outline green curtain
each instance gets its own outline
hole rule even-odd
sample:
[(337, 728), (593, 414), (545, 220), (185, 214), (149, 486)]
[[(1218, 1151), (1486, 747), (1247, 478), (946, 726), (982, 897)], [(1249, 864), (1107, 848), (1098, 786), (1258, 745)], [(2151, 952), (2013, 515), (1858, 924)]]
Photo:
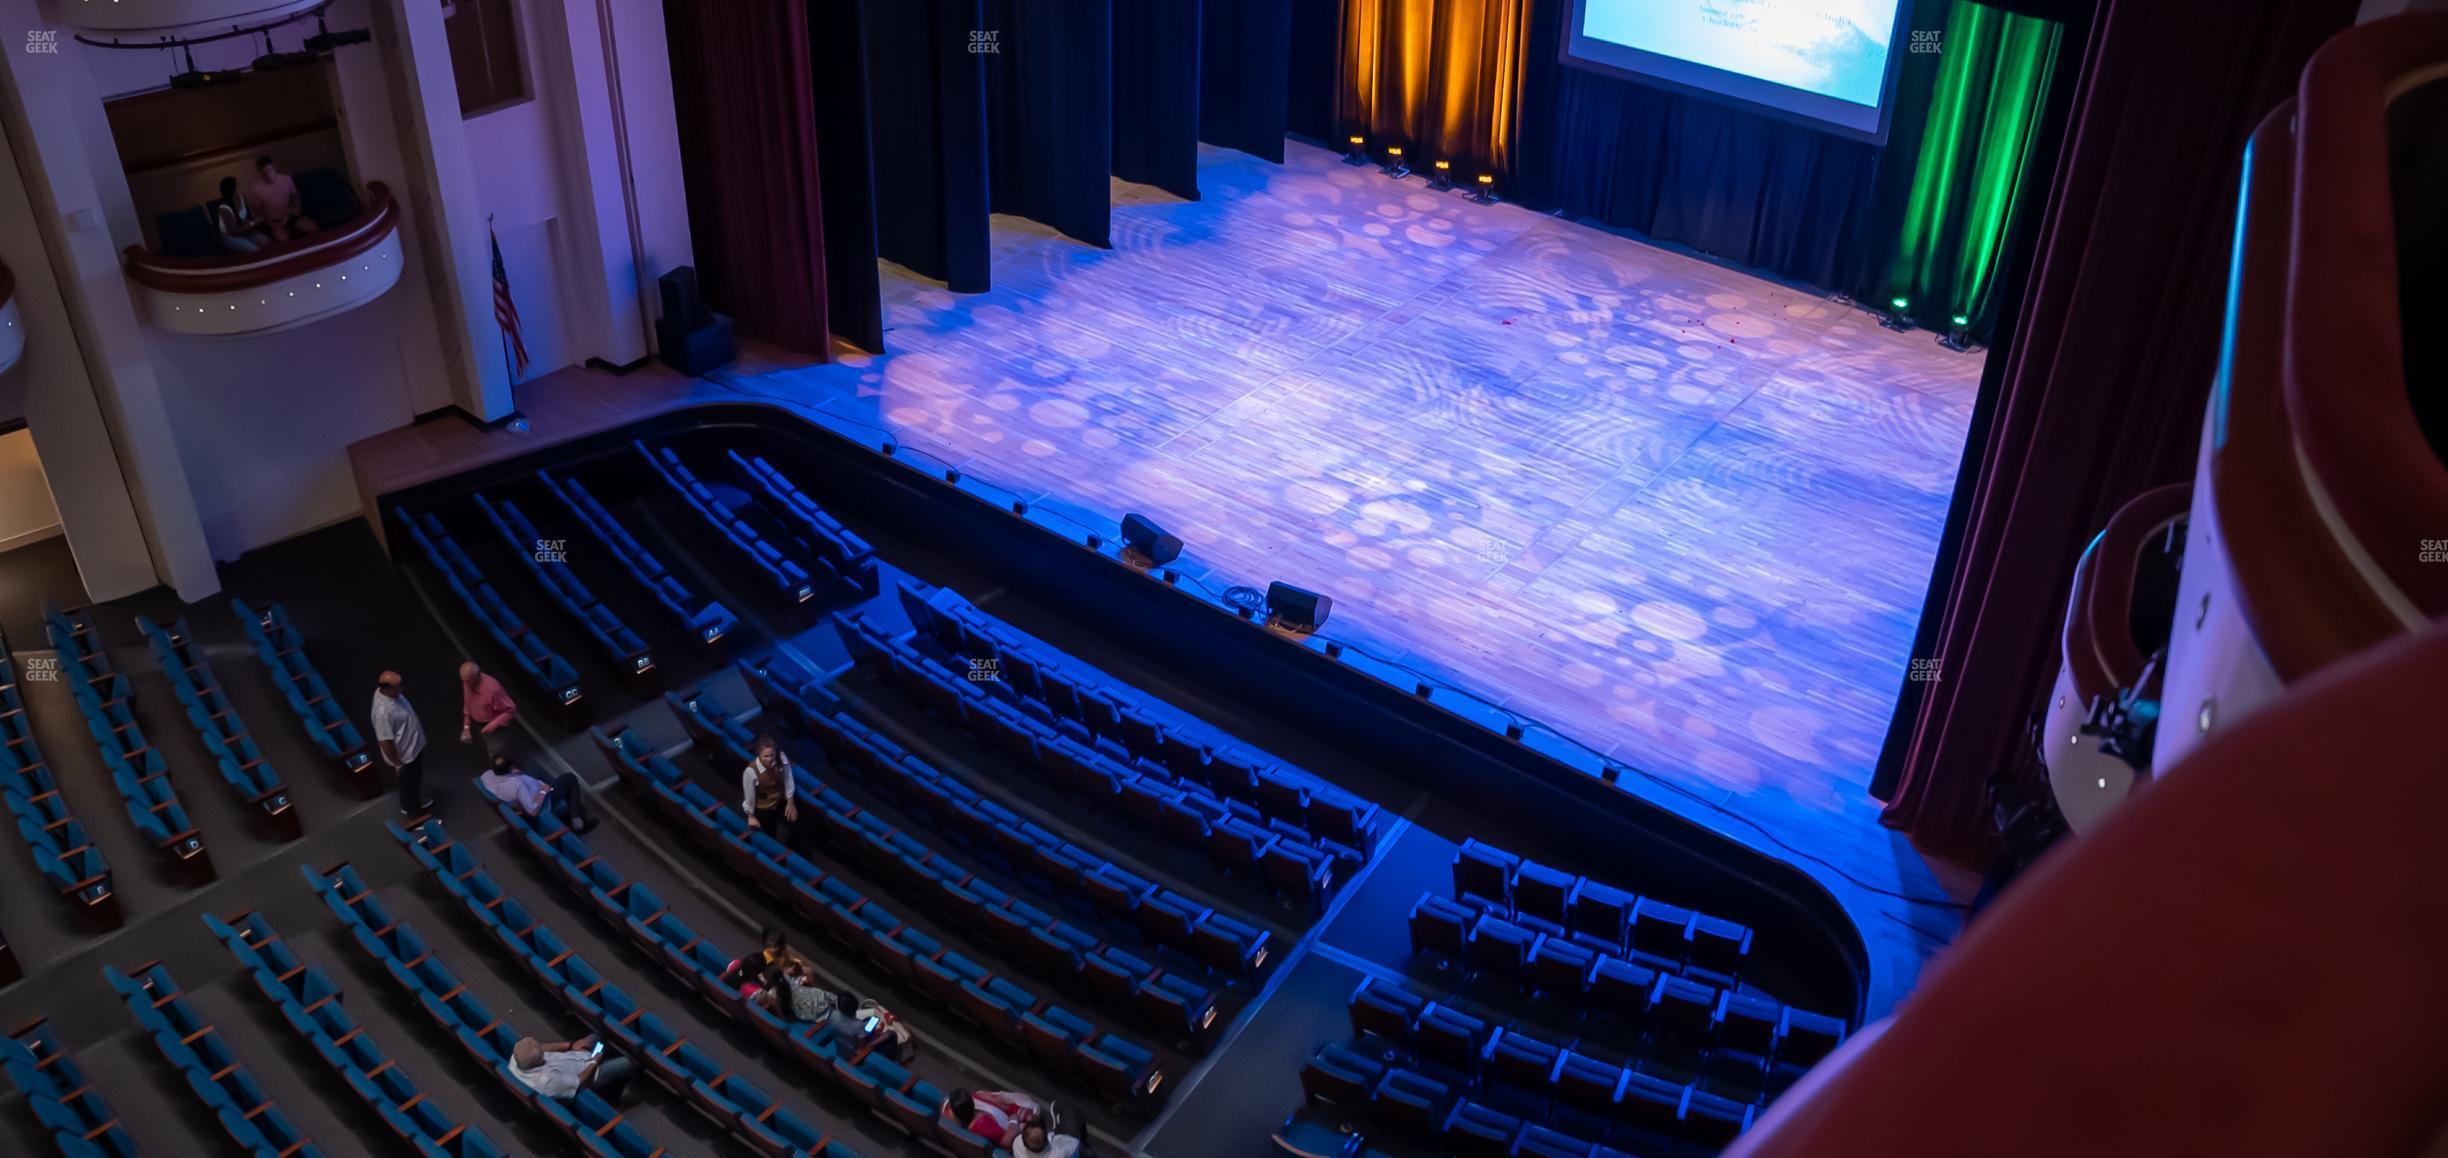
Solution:
[(1994, 322), (1995, 279), (2008, 228), (2021, 198), (2045, 196), (2045, 191), (2023, 189), (2062, 34), (2057, 22), (2002, 11), (1971, 0), (1955, 0), (1940, 40), (1940, 63), (1900, 230), (1880, 301), (1904, 300), (1906, 315), (1930, 328), (1946, 328), (1960, 317), (1976, 336), (1986, 336)]

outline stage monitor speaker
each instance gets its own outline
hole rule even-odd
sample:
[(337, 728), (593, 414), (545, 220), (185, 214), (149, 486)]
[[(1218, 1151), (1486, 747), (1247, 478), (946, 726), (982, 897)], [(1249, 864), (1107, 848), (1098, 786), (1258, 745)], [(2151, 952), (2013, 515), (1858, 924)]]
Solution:
[(663, 320), (672, 323), (677, 330), (684, 333), (694, 331), (710, 323), (712, 318), (700, 295), (697, 274), (692, 265), (674, 268), (659, 278)]
[(1313, 632), (1323, 625), (1331, 612), (1332, 598), (1280, 582), (1272, 582), (1268, 589), (1266, 599), (1269, 612), (1278, 625), (1297, 631)]
[(1146, 557), (1152, 566), (1171, 563), (1182, 551), (1182, 542), (1142, 515), (1131, 513), (1124, 518), (1121, 529), (1125, 547)]

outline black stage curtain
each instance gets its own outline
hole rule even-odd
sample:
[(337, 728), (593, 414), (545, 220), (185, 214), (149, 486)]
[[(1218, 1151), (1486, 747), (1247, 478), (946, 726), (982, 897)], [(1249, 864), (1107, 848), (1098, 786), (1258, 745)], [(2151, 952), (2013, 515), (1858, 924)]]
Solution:
[(1343, 0), (1289, 0), (1289, 32), (1287, 118), (1290, 132), (1340, 149), (1347, 134), (1339, 124), (1342, 58)]
[(830, 326), (833, 335), (870, 353), (883, 354), (883, 323), (878, 270), (878, 243), (864, 43), (858, 31), (858, 5), (811, 5), (808, 31), (813, 78), (817, 138), (823, 163), (820, 169), (825, 267)]
[(1284, 159), (1284, 137), (1289, 130), (1290, 66), (1293, 42), (1292, 13), (1294, 0), (1216, 0), (1205, 5), (1198, 110), (1200, 140), (1279, 163)]
[(970, 34), (985, 27), (981, 0), (866, 0), (862, 5), (872, 141), (877, 247), (879, 254), (958, 292), (985, 292), (990, 286), (991, 247), (984, 56), (970, 51)]
[[(1201, 0), (1125, 0), (1112, 10), (1112, 176), (1154, 186), (1188, 200), (1196, 200), (1200, 118), (1203, 6)], [(1224, 6), (1241, 0), (1218, 0)]]
[(994, 34), (993, 51), (985, 53), (989, 156), (993, 210), (1038, 220), (1079, 241), (1102, 247), (1110, 246), (1110, 176), (1113, 164), (1113, 0), (985, 0), (983, 29)]
[(734, 317), (740, 332), (805, 354), (829, 358), (827, 283), (808, 6), (795, 0), (762, 0), (725, 6), (719, 16), (693, 0), (666, 0), (667, 50), (672, 71), (695, 263), (707, 301)]
[[(1534, 0), (1524, 66), (1518, 142), (1511, 169), (1498, 175), (1517, 200), (1683, 245), (1726, 260), (1825, 287), (1851, 290), (1875, 261), (1864, 242), (1881, 218), (1900, 214), (1912, 169), (1909, 150), (1901, 150), (1903, 181), (1882, 184), (1881, 148), (1713, 102), (1563, 65), (1558, 55), (1568, 0)], [(1918, 141), (1938, 57), (1907, 53), (1904, 57), (1890, 137), (1897, 142)], [(1942, 27), (1946, 1), (1916, 3), (1911, 28)]]

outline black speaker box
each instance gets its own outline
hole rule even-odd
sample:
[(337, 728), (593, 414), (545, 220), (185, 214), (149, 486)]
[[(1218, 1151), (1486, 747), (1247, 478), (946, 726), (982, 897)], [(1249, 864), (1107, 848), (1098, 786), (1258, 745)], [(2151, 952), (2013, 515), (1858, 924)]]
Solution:
[(1126, 547), (1146, 556), (1153, 565), (1163, 565), (1171, 562), (1178, 557), (1182, 549), (1181, 541), (1144, 516), (1128, 513), (1122, 523), (1122, 536)]
[(1280, 582), (1272, 582), (1267, 590), (1267, 603), (1270, 613), (1279, 625), (1298, 631), (1314, 631), (1324, 624), (1331, 611), (1332, 601), (1330, 597)]

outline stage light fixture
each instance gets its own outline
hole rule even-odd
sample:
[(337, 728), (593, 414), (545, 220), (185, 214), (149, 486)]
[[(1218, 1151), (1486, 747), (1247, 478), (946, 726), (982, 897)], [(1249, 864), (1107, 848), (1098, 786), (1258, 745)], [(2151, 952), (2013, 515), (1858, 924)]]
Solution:
[(1342, 159), (1344, 164), (1356, 166), (1364, 165), (1369, 162), (1366, 151), (1364, 137), (1352, 134), (1348, 139), (1347, 151)]
[(1144, 566), (1159, 566), (1173, 562), (1181, 554), (1182, 542), (1147, 517), (1131, 512), (1122, 520), (1121, 533), (1125, 556)]
[(1470, 199), (1480, 204), (1495, 204), (1499, 199), (1494, 190), (1494, 174), (1481, 173), (1476, 179), (1477, 188)]
[(1409, 175), (1411, 171), (1405, 162), (1403, 148), (1399, 146), (1388, 146), (1386, 150), (1388, 160), (1381, 168), (1381, 173), (1398, 180)]
[(1277, 581), (1270, 584), (1264, 596), (1264, 605), (1272, 624), (1297, 632), (1314, 632), (1326, 622), (1333, 604), (1331, 597)]
[(1451, 164), (1449, 160), (1440, 159), (1433, 162), (1433, 173), (1428, 187), (1434, 191), (1448, 191), (1454, 187), (1451, 178)]
[(1951, 350), (1962, 352), (1970, 350), (1974, 344), (1969, 333), (1970, 318), (1962, 313), (1950, 316), (1950, 324), (1948, 332), (1937, 340), (1939, 344)]
[(1910, 306), (1909, 299), (1899, 295), (1890, 299), (1888, 310), (1880, 322), (1883, 327), (1900, 332), (1910, 330), (1912, 325), (1906, 313)]

